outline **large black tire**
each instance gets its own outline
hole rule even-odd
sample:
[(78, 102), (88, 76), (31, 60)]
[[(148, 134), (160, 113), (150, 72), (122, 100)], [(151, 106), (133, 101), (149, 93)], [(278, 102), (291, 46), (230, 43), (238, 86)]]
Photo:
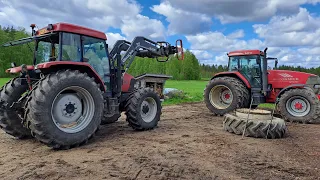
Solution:
[[(250, 96), (249, 91), (243, 83), (239, 79), (231, 77), (218, 77), (213, 79), (207, 84), (207, 85), (204, 91), (204, 101), (208, 109), (217, 115), (223, 115), (234, 110), (238, 108), (249, 107), (250, 100)], [(232, 101), (229, 106), (224, 108), (220, 108), (216, 106), (211, 103), (210, 91), (217, 86), (223, 86), (229, 88), (233, 95), (233, 97)]]
[[(248, 120), (247, 129), (246, 127), (245, 135), (246, 137), (265, 138), (267, 137), (269, 139), (283, 138), (287, 130), (287, 128), (284, 120), (279, 118), (274, 118), (271, 123), (271, 120)], [(233, 115), (227, 113), (224, 117), (223, 128), (227, 131), (238, 135), (242, 135), (243, 132), (246, 124), (246, 119), (242, 119)], [(269, 131), (268, 133), (268, 129), (269, 127)]]
[[(311, 90), (307, 89), (293, 89), (286, 91), (282, 96), (281, 94), (280, 100), (277, 106), (279, 106), (277, 108), (282, 117), (287, 121), (293, 122), (306, 123), (320, 123), (320, 103), (318, 98), (315, 93)], [(290, 102), (294, 103), (293, 102), (293, 100), (297, 99), (298, 100), (300, 99), (300, 101), (296, 101), (297, 102), (305, 102), (307, 106), (305, 107), (307, 107), (309, 103), (309, 111), (310, 112), (306, 111), (300, 113), (295, 110), (290, 106)]]
[[(95, 81), (86, 74), (81, 73), (78, 71), (63, 70), (56, 73), (47, 75), (45, 78), (41, 79), (38, 85), (31, 94), (31, 97), (28, 101), (28, 114), (27, 118), (29, 127), (34, 137), (43, 143), (55, 149), (66, 149), (78, 146), (86, 143), (95, 133), (100, 125), (104, 106), (104, 103), (101, 91)], [(60, 92), (65, 92), (67, 95), (74, 94), (74, 96), (82, 97), (81, 102), (77, 108), (72, 107), (74, 111), (67, 110), (70, 116), (71, 117), (73, 113), (79, 112), (74, 110), (82, 106), (81, 116), (76, 121), (76, 126), (84, 125), (77, 131), (67, 132), (67, 130), (71, 131), (73, 127), (73, 122), (66, 124), (57, 124), (57, 120), (56, 120), (53, 107), (55, 107), (56, 97), (58, 100), (62, 96), (66, 97), (66, 95)], [(65, 91), (66, 88), (74, 88), (70, 89)], [(66, 106), (65, 111), (68, 105), (66, 102)], [(86, 121), (85, 125), (81, 124)], [(76, 88), (80, 89), (78, 92)], [(89, 107), (92, 109), (85, 109)]]
[(117, 121), (118, 121), (118, 119), (122, 116), (119, 114), (108, 114), (104, 112), (101, 122), (101, 125), (104, 125), (113, 123)]
[(11, 135), (19, 139), (27, 138), (32, 137), (30, 131), (30, 130), (23, 126), (22, 121), (22, 120), (18, 114), (14, 109), (10, 109), (10, 107), (14, 102), (18, 101), (22, 94), (26, 92), (28, 88), (28, 86), (25, 80), (24, 79), (14, 78), (7, 83), (1, 88), (0, 93), (0, 101), (3, 106), (0, 105), (0, 126), (6, 133)]
[[(131, 127), (136, 130), (148, 130), (157, 127), (158, 121), (160, 120), (161, 112), (161, 104), (159, 96), (152, 89), (148, 88), (140, 88), (130, 95), (125, 106), (126, 112), (125, 112), (127, 117), (126, 119)], [(144, 104), (148, 101), (149, 102), (153, 102), (155, 106), (151, 106), (155, 108), (152, 110), (150, 110), (149, 105), (147, 111), (146, 109), (146, 114), (150, 112), (154, 112), (154, 116), (147, 116), (151, 118), (144, 118), (142, 113), (141, 106), (146, 105)]]

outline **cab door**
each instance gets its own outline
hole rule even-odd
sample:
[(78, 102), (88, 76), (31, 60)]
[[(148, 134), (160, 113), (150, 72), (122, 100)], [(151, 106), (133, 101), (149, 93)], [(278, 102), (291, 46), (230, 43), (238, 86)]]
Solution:
[(262, 88), (262, 82), (261, 71), (260, 60), (259, 56), (241, 56), (239, 60), (239, 66), (240, 66), (239, 70), (242, 75), (244, 75), (249, 82), (252, 88)]

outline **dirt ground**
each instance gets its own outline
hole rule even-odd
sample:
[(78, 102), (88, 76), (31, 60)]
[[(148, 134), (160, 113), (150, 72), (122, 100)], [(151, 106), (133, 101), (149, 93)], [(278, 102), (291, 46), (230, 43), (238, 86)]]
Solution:
[(126, 123), (123, 118), (118, 122), (111, 125), (102, 127), (95, 138), (86, 145), (75, 149), (60, 151), (53, 150), (33, 140), (16, 140), (1, 132), (0, 137), (0, 179), (127, 179), (258, 179), (320, 179), (320, 125), (288, 124), (289, 131), (287, 137), (283, 139), (273, 140), (246, 138), (225, 132), (222, 128), (222, 117), (213, 117), (203, 103), (196, 103), (164, 107), (162, 118), (159, 123), (159, 127), (154, 130), (145, 132), (134, 132)]

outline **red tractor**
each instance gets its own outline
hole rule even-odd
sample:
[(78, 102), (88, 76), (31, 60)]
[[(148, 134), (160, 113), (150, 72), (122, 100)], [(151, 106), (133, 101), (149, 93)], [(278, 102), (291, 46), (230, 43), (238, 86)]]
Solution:
[(274, 60), (276, 69), (278, 61), (276, 58), (267, 58), (267, 47), (264, 51), (256, 50), (245, 50), (235, 51), (228, 53), (229, 61), (228, 67), (229, 71), (215, 74), (204, 90), (204, 100), (209, 110), (218, 115), (223, 115), (238, 108), (247, 108), (251, 107), (255, 108), (262, 103), (276, 103), (276, 109), (285, 120), (306, 123), (320, 123), (320, 110), (319, 101), (320, 77), (316, 75), (302, 72), (283, 70), (268, 70), (268, 62)]
[(167, 42), (155, 42), (143, 37), (137, 37), (131, 42), (119, 40), (114, 44), (113, 49), (109, 52), (105, 33), (84, 27), (65, 23), (57, 23), (38, 30), (34, 30), (35, 24), (31, 25), (32, 31), (32, 37), (30, 37), (7, 43), (3, 46), (12, 46), (32, 42), (34, 46), (34, 56), (32, 65), (26, 65), (16, 66), (14, 62), (6, 72), (20, 75), (7, 83), (0, 91), (0, 126), (7, 133), (18, 138), (32, 136), (48, 146), (59, 149), (68, 149), (85, 143), (94, 135), (100, 124), (106, 124), (116, 122), (123, 110), (126, 114), (126, 119), (131, 127), (136, 130), (148, 130), (156, 127), (161, 116), (161, 104), (164, 82), (167, 76), (154, 75), (146, 82), (141, 83), (141, 77), (138, 79), (126, 73), (135, 56), (155, 58), (159, 61), (168, 61), (170, 55), (175, 54), (183, 60), (183, 49), (181, 40), (176, 40), (176, 46), (172, 46)]

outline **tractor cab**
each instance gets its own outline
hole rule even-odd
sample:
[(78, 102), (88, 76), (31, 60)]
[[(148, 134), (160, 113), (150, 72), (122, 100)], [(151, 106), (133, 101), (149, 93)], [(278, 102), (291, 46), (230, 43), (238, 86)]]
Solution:
[(23, 44), (28, 43), (34, 43), (34, 53), (33, 66), (41, 66), (41, 64), (49, 62), (65, 61), (72, 62), (87, 62), (91, 66), (104, 82), (106, 86), (110, 86), (110, 66), (108, 56), (108, 46), (106, 43), (107, 36), (104, 33), (91, 29), (75, 25), (64, 23), (59, 23), (55, 24), (49, 24), (48, 26), (37, 31), (34, 30), (34, 25), (31, 25), (32, 29), (32, 36), (30, 37), (7, 43), (3, 46), (11, 46)]
[(249, 51), (236, 51), (228, 53), (229, 59), (228, 71), (237, 71), (241, 73), (249, 82), (252, 87), (257, 88), (261, 88), (262, 79), (261, 75), (261, 71), (263, 70), (261, 59), (263, 59), (263, 52), (262, 52), (258, 50), (253, 50)]
[(251, 88), (251, 92), (253, 95), (253, 104), (255, 105), (266, 102), (266, 97), (271, 90), (271, 87), (268, 86), (268, 70), (270, 70), (270, 62), (274, 61), (274, 69), (276, 69), (278, 62), (277, 58), (271, 58), (267, 57), (267, 47), (264, 51), (256, 50), (245, 50), (233, 51), (228, 54), (229, 59), (228, 70), (232, 72), (236, 71), (240, 73), (248, 83)]

